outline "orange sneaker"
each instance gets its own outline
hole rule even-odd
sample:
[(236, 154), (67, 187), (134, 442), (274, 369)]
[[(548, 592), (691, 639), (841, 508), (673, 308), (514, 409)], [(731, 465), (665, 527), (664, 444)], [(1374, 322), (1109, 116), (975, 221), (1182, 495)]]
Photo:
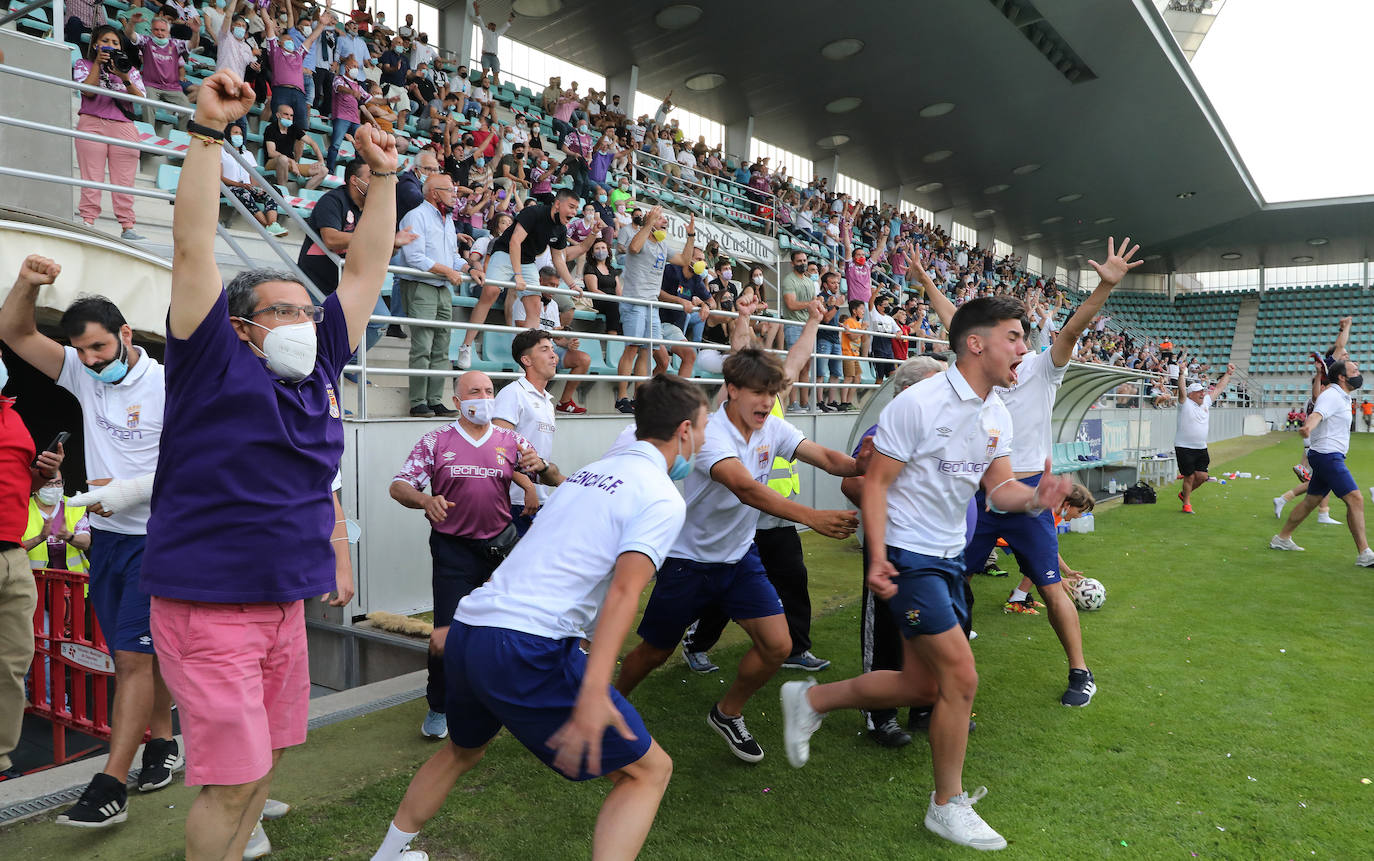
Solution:
[(1185, 503), (1182, 507), (1182, 513), (1193, 514), (1194, 512), (1192, 507), (1190, 503)]
[(1034, 607), (1035, 602), (1029, 598), (1022, 601), (1007, 601), (1004, 605), (1004, 613), (1013, 614), (1039, 615), (1038, 610)]

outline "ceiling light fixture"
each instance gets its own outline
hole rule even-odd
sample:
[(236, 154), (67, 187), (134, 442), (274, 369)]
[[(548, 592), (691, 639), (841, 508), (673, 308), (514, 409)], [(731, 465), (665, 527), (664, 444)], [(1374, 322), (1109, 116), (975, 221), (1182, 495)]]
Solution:
[(1327, 245), (1329, 243), (1329, 239), (1322, 237), (1316, 237), (1307, 239), (1307, 244), (1316, 247)]
[(1185, 192), (1181, 192), (1175, 195), (1179, 199), (1188, 199), (1194, 197), (1197, 193), (1193, 191), (1187, 191)]
[(926, 163), (936, 163), (947, 159), (954, 154), (952, 150), (937, 150), (923, 155), (921, 160)]
[(984, 194), (992, 195), (1001, 193), (1009, 189), (1011, 186), (1007, 184), (995, 184), (984, 189)]
[(1291, 258), (1291, 262), (1302, 264), (1310, 263), (1314, 261), (1314, 257), (1309, 255), (1299, 255)]
[(562, 0), (514, 0), (512, 8), (519, 16), (536, 18), (545, 17), (561, 10), (563, 5)]
[(860, 39), (849, 37), (830, 42), (820, 49), (821, 55), (830, 60), (842, 60), (854, 56), (863, 50), (865, 43)]
[(1057, 201), (1062, 204), (1066, 204), (1078, 201), (1083, 198), (1083, 194), (1079, 193), (1068, 193), (1057, 198)]
[(942, 182), (935, 181), (922, 184), (916, 187), (915, 191), (919, 193), (931, 193), (939, 190), (944, 187)]
[(715, 89), (723, 85), (726, 81), (725, 76), (719, 73), (709, 72), (695, 75), (686, 79), (685, 84), (689, 90), (698, 91), (707, 91)]
[(1109, 216), (1096, 219), (1094, 222), (1095, 225), (1105, 225), (1114, 222), (1117, 218)]
[(918, 116), (925, 118), (933, 118), (946, 115), (954, 110), (955, 104), (951, 102), (938, 102), (927, 105), (918, 111)]
[(1036, 240), (1042, 238), (1043, 234), (1039, 232), (1034, 232), (1023, 235), (1022, 238), (1025, 241), (1031, 241)]
[(1020, 176), (1028, 175), (1040, 169), (1041, 165), (1032, 163), (1030, 164), (1025, 164), (1017, 167), (1012, 170), (1013, 174)]
[(846, 96), (834, 100), (828, 103), (825, 107), (826, 111), (833, 114), (842, 114), (850, 112), (861, 106), (863, 100), (855, 96)]
[(665, 7), (656, 14), (654, 20), (659, 27), (666, 30), (680, 30), (691, 26), (699, 21), (703, 13), (701, 7), (689, 4), (674, 4)]
[(843, 145), (850, 141), (850, 136), (843, 134), (834, 134), (818, 139), (816, 144), (823, 148), (832, 149)]
[(1236, 260), (1241, 259), (1242, 255), (1238, 252), (1227, 252), (1220, 255), (1222, 259), (1227, 260)]
[(984, 210), (975, 211), (972, 215), (976, 218), (985, 218), (994, 214), (996, 210), (992, 209), (982, 209)]
[(1084, 247), (1094, 245), (1102, 241), (1098, 238), (1089, 238), (1091, 239), (1086, 239), (1079, 242), (1079, 245)]
[(1042, 221), (1042, 224), (1048, 225), (1058, 223), (1064, 221), (1064, 216), (1060, 215), (1056, 215), (1047, 218)]

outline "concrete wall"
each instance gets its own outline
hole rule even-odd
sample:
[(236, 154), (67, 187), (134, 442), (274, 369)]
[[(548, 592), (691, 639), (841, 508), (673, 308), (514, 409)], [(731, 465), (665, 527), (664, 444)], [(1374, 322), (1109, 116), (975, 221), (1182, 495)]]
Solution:
[[(75, 176), (74, 150), (70, 139), (0, 124), (0, 163), (7, 167), (65, 176)], [(0, 74), (0, 114), (69, 129), (73, 127), (74, 114), (67, 90), (58, 91), (55, 86), (7, 74)], [(6, 207), (69, 221), (74, 217), (76, 188), (67, 186), (0, 176), (0, 198)], [(69, 45), (39, 39), (9, 30), (0, 30), (0, 51), (4, 52), (6, 64), (70, 80), (72, 60)]]

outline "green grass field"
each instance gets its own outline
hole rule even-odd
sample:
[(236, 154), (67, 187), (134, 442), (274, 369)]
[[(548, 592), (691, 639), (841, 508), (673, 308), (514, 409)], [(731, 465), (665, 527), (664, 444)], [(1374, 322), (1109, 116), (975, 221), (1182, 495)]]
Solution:
[[(981, 681), (965, 773), (967, 788), (990, 787), (978, 810), (1010, 843), (1007, 858), (1349, 859), (1374, 857), (1374, 784), (1369, 739), (1374, 732), (1367, 654), (1374, 626), (1365, 610), (1374, 572), (1357, 568), (1347, 529), (1308, 521), (1295, 536), (1307, 553), (1281, 553), (1266, 549), (1275, 524), (1269, 499), (1295, 484), (1289, 468), (1301, 450), (1295, 434), (1273, 435), (1214, 446), (1214, 464), (1269, 476), (1199, 489), (1192, 518), (1179, 513), (1174, 486), (1161, 489), (1159, 505), (1099, 509), (1096, 533), (1064, 538), (1065, 559), (1106, 583), (1106, 607), (1083, 618), (1086, 651), (1100, 690), (1087, 710), (1059, 706), (1068, 666), (1046, 619), (1002, 614), (1001, 603), (1016, 578), (976, 578), (975, 644)], [(932, 837), (921, 825), (932, 781), (924, 738), (897, 752), (879, 748), (865, 737), (858, 714), (834, 713), (813, 739), (811, 764), (795, 771), (784, 760), (777, 703), (778, 679), (764, 689), (745, 712), (768, 757), (756, 767), (737, 762), (703, 720), (744, 648), (736, 628), (712, 655), (727, 673), (696, 677), (676, 658), (637, 689), (633, 701), (677, 768), (642, 857), (649, 859), (884, 859), (900, 857), (966, 857), (970, 852)], [(434, 749), (417, 735), (425, 704), (416, 702), (320, 730), (285, 759), (273, 796), (299, 805), (289, 817), (267, 827), (280, 859), (369, 859), (416, 766)], [(514, 741), (502, 735), (415, 844), (437, 859), (566, 859), (588, 857), (593, 821), (606, 787), (571, 784), (545, 770)], [(74, 833), (42, 819), (0, 832), (0, 857), (25, 860), (178, 858), (182, 820), (193, 793), (179, 785), (131, 801), (130, 821), (107, 834)], [(840, 678), (858, 671), (856, 602), (860, 559), (856, 547), (808, 535), (806, 543), (816, 605), (815, 651), (835, 662), (820, 678)], [(1358, 436), (1349, 461), (1358, 481), (1374, 486), (1374, 438)]]

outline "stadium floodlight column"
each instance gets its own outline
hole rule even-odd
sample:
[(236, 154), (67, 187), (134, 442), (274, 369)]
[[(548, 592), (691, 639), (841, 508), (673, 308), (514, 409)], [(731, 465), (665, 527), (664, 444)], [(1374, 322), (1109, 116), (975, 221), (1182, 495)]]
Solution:
[(936, 226), (947, 234), (952, 233), (954, 217), (952, 208), (934, 212), (934, 222)]
[(839, 153), (834, 154), (813, 160), (813, 171), (815, 179), (827, 178), (829, 181), (827, 187), (833, 191), (837, 189), (839, 173)]
[(725, 138), (723, 142), (727, 154), (740, 158), (747, 158), (752, 151), (752, 144), (754, 133), (755, 118), (751, 115), (741, 119), (725, 122)]
[(475, 17), (471, 13), (470, 3), (465, 2), (449, 5), (439, 11), (439, 29), (437, 40), (432, 40), (431, 44), (442, 45), (445, 56), (451, 54), (461, 63), (466, 64), (468, 58), (479, 56), (481, 46), (474, 44), (473, 35), (476, 24)]
[(880, 205), (899, 205), (902, 198), (901, 195), (902, 186), (898, 185), (890, 188), (880, 189), (879, 194), (879, 201)]
[(606, 89), (610, 95), (605, 99), (608, 106), (612, 95), (621, 95), (621, 109), (631, 123), (637, 118), (633, 115), (634, 101), (634, 94), (638, 91), (639, 69), (637, 65), (631, 64), (627, 69), (606, 74)]

